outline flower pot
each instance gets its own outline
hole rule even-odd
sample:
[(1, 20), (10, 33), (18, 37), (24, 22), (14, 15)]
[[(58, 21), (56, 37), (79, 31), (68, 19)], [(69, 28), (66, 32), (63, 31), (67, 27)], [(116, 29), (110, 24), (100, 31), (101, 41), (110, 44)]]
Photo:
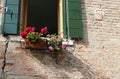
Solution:
[(30, 41), (28, 39), (24, 39), (24, 44), (23, 42), (24, 47), (30, 47)]
[(27, 39), (25, 39), (24, 46), (26, 47), (35, 48), (46, 47), (46, 41), (41, 39), (36, 40), (38, 41), (32, 42)]
[(34, 42), (30, 42), (30, 47), (38, 48), (41, 47), (46, 47), (46, 41), (42, 40), (43, 39), (38, 39), (38, 40)]

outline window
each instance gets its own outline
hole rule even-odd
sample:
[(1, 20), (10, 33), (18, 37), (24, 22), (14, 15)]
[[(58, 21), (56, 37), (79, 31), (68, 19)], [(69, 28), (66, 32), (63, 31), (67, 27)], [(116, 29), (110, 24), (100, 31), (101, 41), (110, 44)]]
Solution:
[[(3, 32), (3, 33), (8, 34), (17, 34), (19, 33), (20, 23), (20, 21), (22, 26), (24, 29), (26, 25), (36, 26), (38, 29), (43, 26), (48, 26), (48, 30), (52, 33), (55, 33), (63, 30), (63, 34), (64, 38), (70, 37), (75, 38), (83, 38), (82, 28), (82, 24), (81, 7), (81, 1), (79, 0), (36, 0), (36, 3), (34, 0), (6, 0), (5, 6), (6, 8), (4, 15)], [(61, 8), (59, 8), (59, 3), (62, 3), (62, 14), (61, 12)], [(21, 13), (20, 10), (21, 1), (23, 3), (21, 8), (22, 8)], [(22, 17), (22, 20), (19, 18)], [(20, 16), (20, 12), (21, 14), (22, 12), (21, 16)], [(45, 5), (42, 5), (43, 4)]]

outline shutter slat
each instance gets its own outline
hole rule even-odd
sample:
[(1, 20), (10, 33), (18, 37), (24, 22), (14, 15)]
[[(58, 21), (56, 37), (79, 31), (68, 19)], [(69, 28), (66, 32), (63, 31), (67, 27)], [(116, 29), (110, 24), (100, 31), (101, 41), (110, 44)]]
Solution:
[(81, 20), (80, 11), (69, 11), (69, 15), (70, 17), (68, 18), (73, 19), (77, 19)]
[[(70, 20), (69, 26), (70, 24), (69, 29), (75, 28), (77, 29), (81, 29), (83, 28), (79, 26), (82, 26), (82, 22), (81, 24), (80, 20)], [(75, 32), (76, 32), (76, 31), (75, 30)]]
[(19, 2), (21, 1), (17, 0), (7, 0), (6, 4), (14, 4), (12, 5), (16, 4), (19, 5)]
[(12, 15), (12, 19), (10, 14), (5, 14), (6, 17), (4, 18), (6, 19), (5, 24), (8, 23), (13, 23), (17, 24), (18, 20), (18, 19), (17, 15)]
[(82, 29), (69, 29), (70, 32), (70, 36), (72, 36), (72, 38), (75, 38), (79, 36), (83, 36)]
[[(79, 10), (80, 12), (80, 2), (75, 1), (73, 2), (74, 1), (69, 1), (69, 10)], [(78, 7), (79, 7), (79, 8), (78, 9)]]
[(16, 28), (17, 29), (16, 25), (17, 27), (17, 24), (6, 24), (3, 26), (7, 26), (5, 27), (4, 27), (6, 34), (16, 34), (17, 32)]

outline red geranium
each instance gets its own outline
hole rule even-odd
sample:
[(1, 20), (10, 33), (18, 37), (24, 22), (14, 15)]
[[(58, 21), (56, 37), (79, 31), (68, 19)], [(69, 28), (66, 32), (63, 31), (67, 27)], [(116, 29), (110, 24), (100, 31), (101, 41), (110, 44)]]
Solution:
[(42, 34), (46, 34), (47, 32), (47, 27), (45, 27), (40, 30), (40, 31)]
[(21, 37), (25, 39), (26, 38), (28, 33), (26, 32), (21, 32)]
[(27, 33), (32, 32), (36, 29), (33, 27), (26, 27), (26, 31)]

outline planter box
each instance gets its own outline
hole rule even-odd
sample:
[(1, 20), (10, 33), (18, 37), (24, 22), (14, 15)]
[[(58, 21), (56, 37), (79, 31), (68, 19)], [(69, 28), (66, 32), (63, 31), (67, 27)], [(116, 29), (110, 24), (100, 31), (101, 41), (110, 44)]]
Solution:
[(46, 48), (47, 49), (46, 41), (42, 39), (40, 39), (34, 42), (31, 42), (27, 39), (25, 39), (23, 43), (24, 48), (32, 48), (37, 49)]

